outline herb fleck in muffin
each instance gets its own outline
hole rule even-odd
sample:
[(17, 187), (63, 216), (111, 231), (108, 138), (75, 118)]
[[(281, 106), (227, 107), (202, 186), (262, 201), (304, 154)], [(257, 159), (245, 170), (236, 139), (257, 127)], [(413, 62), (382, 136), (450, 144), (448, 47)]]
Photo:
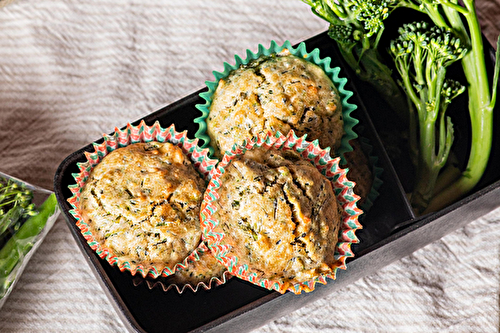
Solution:
[(199, 220), (199, 209), (205, 187), (204, 181), (180, 148), (170, 143), (150, 142), (133, 144), (115, 150), (105, 157), (92, 171), (80, 195), (79, 209), (84, 220), (89, 226), (96, 240), (103, 248), (107, 248), (117, 257), (119, 262), (128, 262), (133, 265), (154, 266), (159, 270), (168, 267), (172, 268), (198, 246), (201, 236)]
[(221, 156), (226, 150), (230, 150), (234, 143), (241, 143), (244, 139), (253, 137), (266, 131), (288, 133), (292, 128), (299, 136), (307, 134), (310, 141), (318, 139), (321, 147), (329, 147), (338, 148), (344, 132), (343, 128), (342, 109), (339, 93), (330, 79), (320, 67), (301, 58), (290, 54), (287, 49), (280, 53), (262, 57), (233, 71), (225, 79), (221, 79), (213, 96), (207, 121), (207, 132), (217, 155)]
[(291, 151), (270, 150), (259, 148), (250, 150), (232, 160), (220, 178), (219, 198), (215, 203), (217, 209), (211, 218), (219, 222), (214, 231), (223, 233), (222, 245), (228, 245), (229, 251), (227, 255), (238, 258), (238, 264), (245, 264), (260, 277), (285, 283), (303, 282), (331, 272), (341, 219), (340, 207), (337, 201), (330, 181), (324, 176), (310, 163)]

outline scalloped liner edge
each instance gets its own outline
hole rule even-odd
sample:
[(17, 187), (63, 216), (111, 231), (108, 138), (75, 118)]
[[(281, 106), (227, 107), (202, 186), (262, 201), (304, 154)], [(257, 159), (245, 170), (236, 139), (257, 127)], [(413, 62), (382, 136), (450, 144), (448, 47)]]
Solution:
[(159, 271), (155, 266), (148, 267), (141, 265), (132, 265), (127, 261), (120, 261), (118, 257), (112, 254), (109, 249), (100, 245), (95, 239), (86, 222), (84, 222), (78, 208), (79, 196), (84, 185), (93, 168), (108, 154), (116, 149), (127, 146), (134, 143), (155, 141), (164, 142), (169, 142), (181, 148), (183, 151), (191, 160), (196, 169), (209, 181), (211, 172), (215, 167), (218, 161), (209, 157), (208, 149), (203, 149), (198, 146), (198, 139), (191, 139), (187, 138), (187, 131), (177, 132), (173, 123), (164, 130), (157, 121), (151, 126), (146, 125), (142, 120), (138, 126), (134, 126), (129, 123), (123, 130), (116, 128), (114, 133), (110, 135), (103, 134), (104, 141), (101, 143), (93, 143), (94, 152), (84, 152), (86, 162), (78, 162), (77, 166), (80, 172), (71, 174), (77, 183), (68, 186), (73, 195), (67, 200), (73, 208), (69, 211), (76, 220), (76, 224), (90, 247), (98, 254), (100, 258), (106, 260), (110, 265), (118, 267), (120, 271), (129, 271), (133, 276), (139, 272), (143, 277), (150, 276), (155, 278), (161, 275), (166, 277), (174, 273), (179, 269), (185, 268), (187, 264), (187, 257), (183, 262), (175, 264), (172, 268), (166, 267)]
[[(174, 289), (180, 294), (184, 293), (187, 289), (195, 293), (199, 290), (209, 290), (213, 287), (219, 286), (225, 284), (229, 279), (233, 277), (226, 269), (221, 276), (215, 276), (210, 279), (208, 283), (200, 282), (195, 285), (188, 283), (181, 285), (174, 283), (168, 283), (168, 281), (153, 281), (140, 277), (134, 278), (133, 282), (134, 286), (138, 286), (144, 282), (149, 289), (160, 288), (165, 292), (169, 291), (170, 289)], [(190, 261), (194, 261), (199, 260), (199, 256), (208, 251), (210, 251), (206, 245), (202, 241), (199, 247), (192, 252), (186, 259), (182, 264), (188, 265)]]
[(379, 157), (373, 153), (373, 147), (369, 139), (365, 137), (362, 133), (364, 129), (362, 127), (358, 127), (360, 134), (358, 137), (363, 153), (367, 156), (371, 170), (372, 174), (372, 185), (368, 194), (365, 199), (363, 203), (359, 204), (360, 209), (362, 209), (364, 213), (359, 219), (363, 219), (367, 212), (369, 211), (380, 194), (378, 190), (379, 190), (383, 183), (383, 181), (381, 177), (384, 171), (384, 169), (378, 165), (379, 161)]
[[(283, 293), (287, 290), (299, 295), (302, 291), (308, 292), (313, 291), (316, 283), (327, 284), (327, 277), (335, 280), (337, 269), (346, 269), (346, 259), (355, 256), (351, 249), (351, 244), (360, 242), (355, 234), (357, 230), (363, 228), (358, 219), (363, 212), (355, 205), (359, 198), (353, 191), (354, 183), (348, 180), (346, 176), (347, 170), (339, 167), (340, 157), (332, 158), (329, 153), (329, 149), (321, 149), (316, 141), (310, 142), (305, 140), (305, 136), (297, 137), (292, 129), (286, 137), (278, 132), (273, 136), (271, 132), (264, 136), (259, 136), (249, 140), (245, 140), (242, 145), (234, 145), (232, 150), (225, 153), (221, 161), (211, 172), (211, 179), (204, 196), (200, 214), (202, 230), (202, 236), (218, 260), (227, 267), (229, 272), (237, 277), (265, 288)], [(214, 203), (218, 198), (217, 190), (221, 185), (219, 180), (227, 165), (235, 157), (254, 147), (261, 147), (283, 149), (293, 149), (315, 165), (321, 173), (325, 175), (332, 183), (338, 201), (342, 207), (342, 221), (339, 233), (339, 238), (335, 251), (336, 262), (332, 266), (332, 273), (321, 275), (312, 280), (300, 283), (292, 284), (260, 278), (254, 273), (248, 273), (248, 265), (238, 265), (237, 258), (224, 256), (227, 251), (227, 247), (219, 244), (224, 235), (213, 231), (218, 222), (211, 218), (216, 209)]]
[(231, 71), (237, 69), (240, 65), (245, 65), (252, 61), (257, 59), (262, 55), (267, 56), (271, 54), (278, 53), (287, 48), (291, 53), (315, 64), (321, 67), (333, 82), (339, 92), (343, 109), (344, 127), (345, 133), (341, 140), (341, 144), (337, 156), (341, 156), (341, 161), (344, 162), (343, 153), (352, 151), (349, 141), (358, 137), (352, 128), (360, 122), (351, 116), (352, 112), (357, 109), (357, 105), (348, 102), (348, 99), (354, 95), (352, 91), (345, 89), (347, 82), (347, 78), (339, 78), (340, 67), (330, 68), (331, 57), (320, 58), (318, 48), (313, 49), (310, 53), (306, 51), (306, 44), (302, 41), (295, 49), (287, 39), (280, 47), (273, 39), (269, 48), (265, 48), (262, 44), (258, 44), (258, 51), (255, 53), (248, 49), (246, 51), (246, 58), (244, 59), (237, 55), (234, 56), (236, 64), (232, 65), (226, 62), (223, 63), (224, 68), (223, 72), (212, 71), (216, 81), (205, 81), (209, 91), (200, 93), (200, 97), (205, 100), (205, 104), (197, 104), (196, 108), (203, 113), (193, 121), (200, 126), (194, 136), (204, 141), (202, 148), (208, 148), (210, 152), (210, 156), (213, 156), (213, 148), (209, 145), (210, 139), (206, 132), (207, 129), (206, 120), (208, 116), (212, 97), (220, 79), (226, 77)]

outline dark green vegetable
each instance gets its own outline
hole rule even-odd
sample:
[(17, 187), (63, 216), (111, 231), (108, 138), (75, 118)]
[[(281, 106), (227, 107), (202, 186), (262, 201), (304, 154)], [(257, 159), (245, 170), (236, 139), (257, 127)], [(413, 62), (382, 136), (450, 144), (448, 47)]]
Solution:
[(448, 106), (455, 97), (465, 91), (465, 87), (459, 83), (446, 77), (447, 67), (459, 60), (466, 54), (467, 50), (459, 39), (450, 30), (431, 25), (425, 22), (416, 22), (404, 25), (398, 31), (399, 37), (391, 42), (390, 48), (397, 68), (401, 76), (404, 89), (411, 102), (410, 109), (410, 143), (412, 159), (417, 171), (415, 183), (411, 198), (412, 207), (420, 214), (425, 210), (434, 193), (434, 187), (439, 173), (446, 163), (453, 140), (453, 127), (450, 118), (445, 115)]
[(356, 73), (359, 78), (371, 84), (381, 95), (393, 110), (399, 114), (402, 120), (406, 120), (407, 108), (406, 98), (401, 92), (398, 85), (393, 78), (391, 69), (383, 62), (379, 50), (379, 42), (384, 30), (384, 21), (394, 9), (398, 7), (397, 1), (391, 0), (340, 0), (336, 1), (322, 0), (301, 0), (311, 6), (313, 13), (330, 23), (329, 36), (336, 42), (343, 57), (348, 64)]
[[(500, 68), (498, 50), (496, 56), (496, 61), (491, 89), (486, 69), (482, 34), (475, 7), (475, 0), (462, 0), (463, 5), (458, 4), (458, 0), (398, 0), (400, 6), (410, 8), (427, 14), (437, 26), (452, 30), (466, 45), (469, 51), (461, 61), (464, 73), (468, 82), (469, 110), (471, 125), (471, 146), (467, 166), (456, 181), (446, 172), (441, 175), (436, 186), (443, 189), (435, 194), (428, 206), (427, 211), (435, 211), (443, 208), (461, 198), (474, 188), (481, 178), (487, 166), (491, 149), (493, 133), (493, 111), (496, 101), (498, 78)], [(497, 45), (497, 51), (500, 45), (500, 38)]]
[(17, 229), (24, 218), (36, 214), (35, 205), (31, 201), (34, 194), (23, 185), (9, 179), (9, 180), (0, 177), (0, 240), (2, 240), (9, 229), (17, 230)]
[(15, 278), (10, 275), (11, 273), (33, 246), (36, 240), (36, 236), (40, 233), (45, 226), (49, 217), (53, 215), (57, 206), (57, 201), (54, 193), (52, 193), (38, 209), (38, 214), (31, 216), (23, 223), (19, 229), (7, 242), (0, 250), (0, 297), (1, 299)]
[[(368, 74), (365, 79), (390, 91), (383, 83), (382, 77), (387, 77), (390, 71), (380, 60), (379, 51), (379, 43), (384, 27), (383, 21), (398, 8), (408, 8), (425, 14), (439, 27), (452, 31), (464, 44), (468, 51), (460, 61), (467, 81), (469, 110), (471, 125), (470, 151), (465, 169), (457, 172), (457, 168), (448, 166), (439, 175), (436, 181), (432, 198), (426, 197), (419, 201), (417, 210), (425, 213), (440, 210), (464, 196), (476, 186), (482, 177), (488, 163), (492, 144), (493, 132), (493, 110), (496, 103), (497, 87), (500, 68), (500, 53), (497, 51), (493, 82), (489, 82), (484, 53), (483, 40), (475, 6), (475, 0), (462, 0), (460, 4), (455, 0), (301, 0), (311, 6), (316, 14), (331, 23), (330, 34), (337, 42), (346, 61), (363, 77), (363, 73)], [(461, 89), (453, 84), (448, 87), (452, 96)], [(403, 80), (407, 80), (411, 74), (400, 71)], [(428, 154), (432, 147), (418, 154)], [(497, 43), (497, 50), (500, 48), (500, 38)], [(445, 134), (445, 142), (451, 134)], [(429, 205), (423, 210), (427, 200)], [(445, 128), (441, 133), (448, 133)], [(441, 127), (440, 120), (437, 127)]]

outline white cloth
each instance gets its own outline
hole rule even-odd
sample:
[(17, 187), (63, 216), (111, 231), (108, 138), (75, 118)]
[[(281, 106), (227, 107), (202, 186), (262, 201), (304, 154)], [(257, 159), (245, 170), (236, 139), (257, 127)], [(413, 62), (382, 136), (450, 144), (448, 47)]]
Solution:
[[(72, 152), (121, 126), (203, 87), (205, 80), (212, 80), (212, 70), (222, 70), (223, 61), (234, 62), (233, 54), (243, 55), (247, 48), (256, 50), (258, 43), (266, 45), (273, 39), (280, 43), (287, 39), (295, 43), (326, 30), (327, 24), (312, 14), (308, 6), (297, 0), (268, 1), (204, 0), (177, 1), (101, 0), (76, 1), (64, 0), (18, 0), (0, 10), (0, 170), (39, 186), (51, 189), (54, 174), (59, 163)], [(499, 332), (500, 240), (500, 209), (488, 215), (366, 278), (362, 279), (342, 290), (261, 327), (257, 332)], [(76, 332), (80, 331), (121, 332), (126, 329), (89, 268), (61, 216), (26, 269), (15, 289), (0, 312), (0, 332)], [(499, 29), (500, 1), (477, 1), (486, 9), (482, 15), (482, 25), (493, 40)]]

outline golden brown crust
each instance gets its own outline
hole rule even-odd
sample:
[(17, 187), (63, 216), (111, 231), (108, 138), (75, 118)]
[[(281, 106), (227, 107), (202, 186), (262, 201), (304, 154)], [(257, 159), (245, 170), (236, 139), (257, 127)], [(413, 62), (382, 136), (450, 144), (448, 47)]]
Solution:
[(226, 234), (222, 242), (230, 247), (230, 255), (236, 256), (241, 264), (247, 264), (252, 271), (265, 278), (292, 283), (305, 281), (329, 272), (331, 265), (335, 262), (334, 255), (341, 220), (339, 206), (336, 200), (331, 183), (309, 162), (292, 152), (285, 152), (274, 150), (254, 149), (231, 161), (221, 179), (220, 197), (214, 217), (220, 222), (216, 231)]
[(253, 62), (230, 73), (228, 77), (219, 81), (218, 87), (214, 93), (207, 121), (207, 132), (211, 139), (211, 143), (219, 157), (225, 151), (231, 149), (234, 143), (240, 143), (246, 139), (268, 131), (286, 134), (293, 128), (299, 136), (307, 134), (310, 141), (318, 139), (321, 147), (339, 148), (343, 132), (342, 108), (338, 92), (333, 83), (319, 66), (285, 52), (283, 54), (260, 58)]
[(159, 270), (168, 267), (172, 268), (176, 263), (180, 262), (194, 249), (198, 246), (201, 236), (199, 217), (199, 210), (205, 185), (204, 181), (184, 154), (181, 149), (170, 143), (149, 142), (132, 144), (116, 150), (107, 155), (92, 171), (80, 195), (79, 209), (84, 220), (89, 226), (96, 240), (105, 248), (109, 248), (120, 262), (127, 261), (133, 265), (155, 266)]

